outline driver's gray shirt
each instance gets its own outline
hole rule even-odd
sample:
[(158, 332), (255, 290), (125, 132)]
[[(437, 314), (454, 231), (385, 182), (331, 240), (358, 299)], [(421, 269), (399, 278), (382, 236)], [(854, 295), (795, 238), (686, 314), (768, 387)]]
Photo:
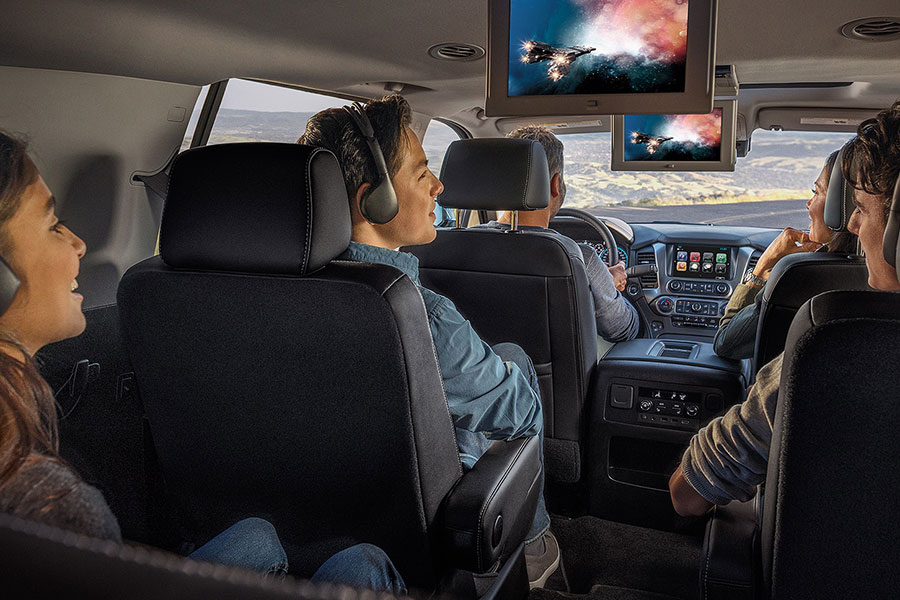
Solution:
[[(594, 302), (594, 313), (598, 335), (609, 342), (619, 342), (633, 339), (637, 336), (639, 328), (639, 319), (635, 308), (615, 287), (613, 278), (608, 268), (599, 257), (595, 249), (587, 244), (577, 244), (581, 252)], [(495, 220), (475, 227), (508, 230), (510, 225)], [(554, 230), (536, 226), (518, 226), (522, 231), (538, 231), (562, 235)]]

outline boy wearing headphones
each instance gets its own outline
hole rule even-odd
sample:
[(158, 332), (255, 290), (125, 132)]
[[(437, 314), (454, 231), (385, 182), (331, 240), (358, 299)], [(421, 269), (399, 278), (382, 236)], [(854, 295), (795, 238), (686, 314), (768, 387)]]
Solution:
[[(460, 457), (465, 469), (470, 470), (492, 440), (507, 440), (538, 435), (543, 443), (541, 404), (536, 374), (529, 358), (517, 345), (500, 343), (492, 348), (482, 341), (449, 299), (419, 285), (417, 257), (398, 250), (401, 246), (428, 244), (435, 239), (435, 199), (444, 188), (428, 167), (425, 153), (410, 125), (412, 112), (406, 100), (397, 94), (362, 105), (325, 110), (313, 116), (298, 143), (326, 148), (335, 154), (342, 166), (351, 209), (352, 241), (341, 259), (392, 265), (405, 273), (418, 285), (423, 297), (449, 407), (456, 428)], [(535, 519), (526, 541), (526, 559), (531, 587), (542, 586), (559, 564), (559, 546), (551, 532), (542, 490)]]

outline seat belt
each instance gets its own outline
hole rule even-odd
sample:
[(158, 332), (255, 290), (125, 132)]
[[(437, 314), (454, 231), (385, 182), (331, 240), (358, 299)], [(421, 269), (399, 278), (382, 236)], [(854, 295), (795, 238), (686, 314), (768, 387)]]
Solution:
[(152, 216), (154, 220), (157, 230), (159, 230), (161, 223), (161, 218), (169, 183), (169, 172), (174, 161), (180, 150), (176, 149), (165, 163), (162, 168), (154, 172), (137, 172), (132, 175), (132, 180), (143, 184), (148, 191), (148, 200)]

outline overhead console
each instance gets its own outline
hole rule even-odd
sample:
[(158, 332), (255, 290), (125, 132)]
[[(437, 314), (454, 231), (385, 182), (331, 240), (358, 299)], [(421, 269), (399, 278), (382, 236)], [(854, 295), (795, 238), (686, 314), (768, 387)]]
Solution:
[(667, 490), (668, 477), (676, 469), (691, 436), (730, 406), (744, 399), (745, 382), (739, 363), (721, 358), (714, 354), (711, 343), (701, 341), (640, 339), (617, 344), (599, 363), (594, 376), (593, 395), (590, 402), (589, 491), (591, 513), (601, 517), (634, 522), (654, 522), (660, 527), (667, 528), (677, 521), (671, 507)]

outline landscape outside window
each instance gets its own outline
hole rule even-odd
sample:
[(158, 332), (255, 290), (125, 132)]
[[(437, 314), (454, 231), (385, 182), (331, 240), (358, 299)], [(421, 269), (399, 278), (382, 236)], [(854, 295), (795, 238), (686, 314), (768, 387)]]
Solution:
[[(598, 215), (617, 217), (629, 222), (672, 221), (703, 224), (808, 229), (809, 222), (805, 204), (827, 156), (851, 137), (845, 133), (798, 132), (778, 132), (759, 130), (753, 132), (751, 150), (746, 157), (738, 158), (734, 172), (611, 172), (610, 133), (559, 135), (565, 146), (565, 167), (567, 190), (566, 206), (581, 208)], [(209, 144), (244, 141), (295, 142), (302, 133), (310, 116), (323, 109), (344, 104), (342, 99), (282, 87), (241, 80), (230, 80), (210, 136)], [(450, 127), (432, 120), (422, 143), (431, 168), (438, 175), (447, 146), (459, 136)], [(201, 94), (188, 128), (183, 149), (188, 146), (205, 93)]]
[[(228, 82), (223, 100), (213, 125), (208, 144), (257, 141), (295, 143), (305, 130), (308, 119), (321, 110), (340, 106), (350, 103), (343, 99), (267, 84), (236, 79)], [(424, 136), (423, 145), (430, 167), (435, 174), (439, 174), (446, 149), (458, 136), (451, 127), (438, 121), (431, 121)], [(208, 89), (207, 85), (201, 92), (187, 128), (182, 150), (188, 148)]]
[(809, 219), (805, 204), (828, 155), (851, 137), (848, 133), (797, 132), (756, 130), (752, 135), (751, 151), (745, 157), (737, 159), (734, 172), (681, 172), (611, 171), (611, 135), (607, 133), (560, 135), (565, 147), (565, 169), (567, 188), (566, 206), (581, 208), (598, 215), (617, 217), (629, 222), (675, 221), (704, 224), (809, 229)]

